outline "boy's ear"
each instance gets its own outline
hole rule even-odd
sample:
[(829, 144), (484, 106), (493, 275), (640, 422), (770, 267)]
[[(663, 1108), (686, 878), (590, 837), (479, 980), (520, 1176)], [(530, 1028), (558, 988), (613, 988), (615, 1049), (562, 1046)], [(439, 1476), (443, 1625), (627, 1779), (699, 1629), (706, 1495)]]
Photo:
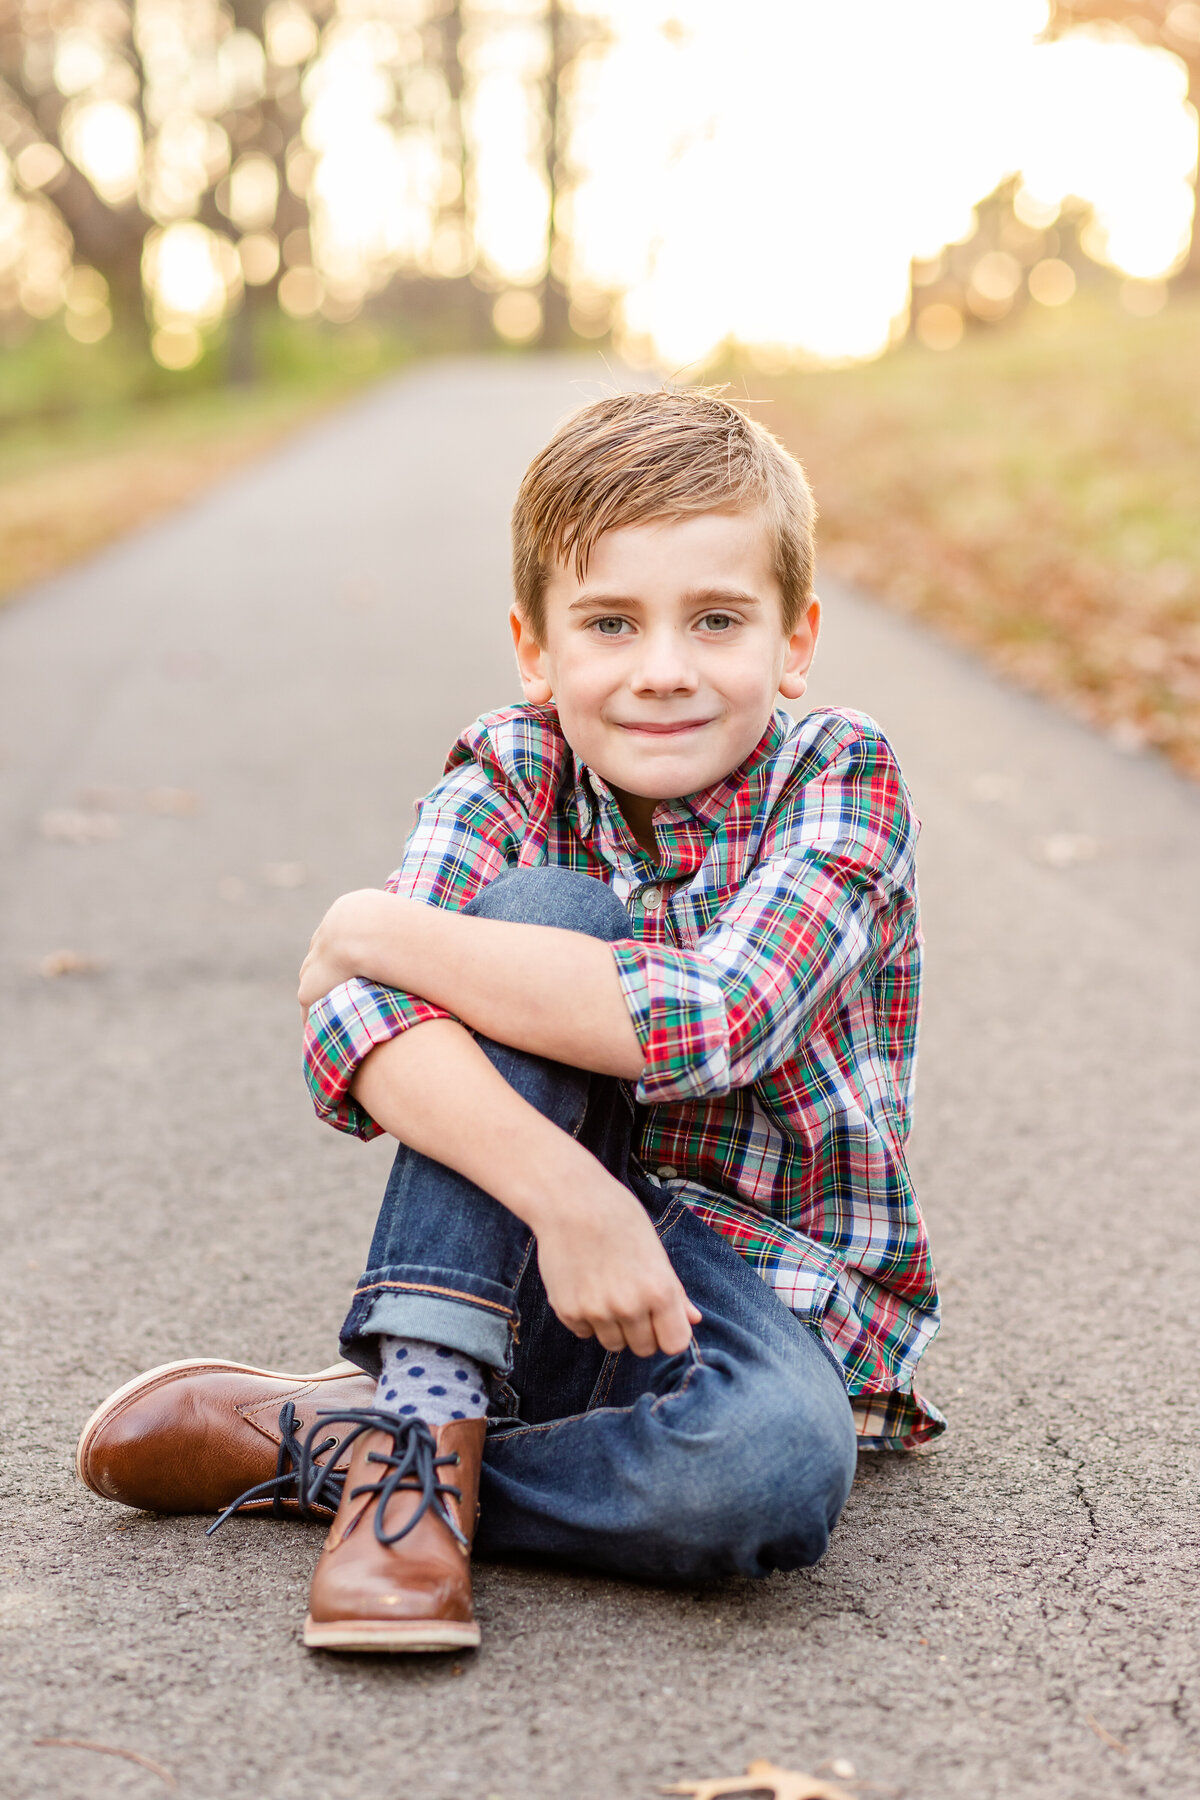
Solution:
[(807, 678), (815, 653), (821, 618), (821, 604), (818, 597), (814, 595), (787, 643), (782, 675), (779, 684), (779, 692), (787, 699), (796, 700), (803, 696), (807, 687)]
[(509, 621), (524, 698), (530, 705), (545, 705), (553, 699), (552, 685), (547, 672), (545, 650), (536, 640), (527, 621), (517, 606), (513, 605), (510, 610)]

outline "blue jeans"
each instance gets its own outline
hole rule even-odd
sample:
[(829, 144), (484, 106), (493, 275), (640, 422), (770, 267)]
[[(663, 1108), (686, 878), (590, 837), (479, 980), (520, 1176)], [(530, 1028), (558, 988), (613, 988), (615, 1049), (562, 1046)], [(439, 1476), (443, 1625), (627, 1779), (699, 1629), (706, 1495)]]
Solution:
[[(343, 1354), (370, 1373), (378, 1373), (378, 1335), (416, 1336), (469, 1353), (495, 1371), (494, 1404), (485, 1449), (477, 1547), (483, 1555), (537, 1554), (643, 1579), (694, 1580), (733, 1574), (752, 1576), (814, 1563), (821, 1557), (854, 1478), (856, 1437), (841, 1370), (816, 1333), (798, 1321), (736, 1251), (647, 1175), (631, 1155), (634, 1109), (627, 1085), (481, 1039), (488, 1057), (517, 1091), (589, 1149), (644, 1205), (688, 1295), (704, 1315), (687, 1352), (641, 1358), (573, 1337), (551, 1311), (538, 1273), (535, 1244), (529, 1228), (480, 1187), (403, 1145), (396, 1156), (363, 1276), (341, 1335)], [(627, 911), (603, 882), (568, 870), (544, 869), (503, 874), (464, 909), (478, 916), (557, 926), (612, 940), (633, 934)]]

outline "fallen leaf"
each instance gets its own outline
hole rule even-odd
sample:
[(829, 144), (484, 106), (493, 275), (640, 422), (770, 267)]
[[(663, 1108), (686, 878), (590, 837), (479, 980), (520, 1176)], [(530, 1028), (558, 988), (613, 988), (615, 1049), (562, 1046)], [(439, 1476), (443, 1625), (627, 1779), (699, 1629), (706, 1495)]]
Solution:
[(35, 1747), (53, 1747), (70, 1748), (116, 1756), (132, 1762), (145, 1768), (160, 1778), (169, 1790), (174, 1791), (177, 1785), (173, 1774), (163, 1766), (138, 1752), (122, 1747), (110, 1746), (87, 1740), (54, 1737), (33, 1739)]
[(762, 1792), (770, 1795), (773, 1800), (856, 1800), (847, 1790), (803, 1772), (789, 1771), (762, 1759), (749, 1762), (744, 1776), (703, 1780), (693, 1783), (680, 1783), (659, 1789), (661, 1793), (688, 1796), (693, 1800), (733, 1800), (733, 1797)]
[(1128, 1746), (1123, 1743), (1099, 1724), (1092, 1714), (1085, 1714), (1086, 1722), (1090, 1728), (1100, 1740), (1110, 1747), (1122, 1753), (1128, 1753)]
[(1100, 847), (1097, 840), (1085, 834), (1064, 832), (1047, 835), (1034, 840), (1030, 848), (1035, 859), (1049, 867), (1062, 869), (1095, 859), (1099, 852)]
[(43, 813), (39, 820), (39, 833), (47, 840), (83, 845), (116, 839), (121, 831), (119, 819), (111, 812), (94, 810), (54, 809)]
[(104, 965), (99, 959), (68, 949), (61, 949), (43, 956), (39, 964), (39, 971), (44, 978), (52, 979), (71, 974), (89, 974), (98, 972)]
[(161, 786), (152, 789), (147, 793), (145, 803), (148, 810), (157, 814), (178, 817), (193, 817), (199, 809), (198, 797), (193, 790), (179, 787)]
[(82, 790), (78, 797), (78, 805), (85, 810), (118, 812), (130, 810), (134, 803), (134, 797), (130, 789), (122, 786), (102, 785), (91, 785)]

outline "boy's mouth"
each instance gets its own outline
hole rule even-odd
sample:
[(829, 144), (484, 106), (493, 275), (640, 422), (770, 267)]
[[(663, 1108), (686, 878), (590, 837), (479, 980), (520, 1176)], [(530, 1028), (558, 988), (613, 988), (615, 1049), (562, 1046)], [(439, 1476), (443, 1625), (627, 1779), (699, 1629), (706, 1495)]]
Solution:
[(617, 722), (620, 729), (633, 734), (657, 738), (665, 738), (678, 737), (705, 727), (713, 721), (706, 718), (659, 723), (655, 722)]

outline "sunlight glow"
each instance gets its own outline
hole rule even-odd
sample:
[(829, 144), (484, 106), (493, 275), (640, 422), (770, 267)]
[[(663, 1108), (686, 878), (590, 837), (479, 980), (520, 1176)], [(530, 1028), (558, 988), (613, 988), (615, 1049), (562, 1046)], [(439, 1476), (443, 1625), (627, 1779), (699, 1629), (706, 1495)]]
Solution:
[(194, 327), (212, 324), (221, 317), (231, 296), (241, 288), (241, 266), (235, 248), (229, 239), (195, 222), (173, 224), (147, 238), (143, 264), (145, 277), (153, 299), (156, 318), (165, 326), (181, 323)]
[(611, 0), (605, 11), (617, 38), (611, 55), (585, 71), (577, 154), (585, 173), (575, 201), (583, 278), (626, 291), (625, 346), (679, 367), (702, 361), (725, 340), (832, 359), (877, 354), (906, 312), (909, 261), (970, 233), (973, 204), (1010, 172), (1024, 169), (1034, 204), (1076, 194), (1095, 204), (1102, 233), (1095, 250), (1129, 275), (1156, 276), (1170, 268), (1186, 245), (1194, 193), (1187, 179), (1196, 157), (1196, 115), (1182, 104), (1184, 73), (1179, 60), (1109, 32), (1049, 45), (1034, 42), (1047, 12), (1039, 0), (932, 0), (919, 8), (875, 0), (834, 8), (812, 0), (743, 0), (735, 29), (724, 0)]
[(110, 205), (120, 205), (131, 198), (137, 190), (141, 163), (142, 141), (138, 117), (131, 107), (113, 100), (77, 101), (67, 106), (62, 127), (62, 141), (68, 155), (87, 177), (101, 198)]

